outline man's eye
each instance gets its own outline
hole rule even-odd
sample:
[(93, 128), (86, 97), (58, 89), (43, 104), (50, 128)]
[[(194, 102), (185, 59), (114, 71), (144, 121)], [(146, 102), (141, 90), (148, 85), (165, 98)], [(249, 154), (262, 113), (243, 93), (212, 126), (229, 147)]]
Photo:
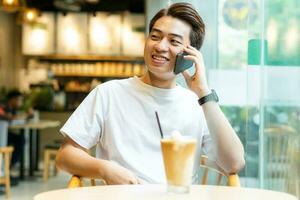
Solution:
[(155, 35), (151, 35), (151, 39), (156, 40), (160, 39), (159, 38), (159, 36)]
[(174, 45), (180, 45), (182, 43), (177, 40), (171, 40), (171, 43)]

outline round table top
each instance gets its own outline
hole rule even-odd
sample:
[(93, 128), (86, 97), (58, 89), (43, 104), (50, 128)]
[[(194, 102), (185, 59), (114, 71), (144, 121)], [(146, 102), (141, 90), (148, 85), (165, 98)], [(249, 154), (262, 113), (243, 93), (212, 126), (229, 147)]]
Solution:
[(114, 186), (102, 186), (86, 187), (67, 189), (63, 189), (46, 192), (38, 194), (34, 197), (34, 200), (84, 200), (82, 199), (91, 200), (155, 200), (178, 200), (176, 199), (193, 200), (230, 200), (298, 200), (294, 196), (289, 194), (280, 192), (267, 190), (237, 187), (215, 186), (193, 185), (189, 194), (176, 194), (168, 193), (166, 185), (118, 185)]
[(21, 124), (15, 124), (9, 125), (9, 128), (14, 129), (39, 129), (52, 128), (56, 127), (60, 125), (60, 123), (59, 121), (51, 120), (39, 120), (37, 121), (29, 121), (25, 123)]

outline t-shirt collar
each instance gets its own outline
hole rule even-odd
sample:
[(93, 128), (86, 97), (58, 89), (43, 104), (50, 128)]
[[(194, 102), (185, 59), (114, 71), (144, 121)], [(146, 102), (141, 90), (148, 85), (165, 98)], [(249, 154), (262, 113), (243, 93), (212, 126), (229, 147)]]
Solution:
[(177, 85), (173, 88), (168, 89), (155, 87), (151, 85), (145, 83), (136, 76), (132, 77), (132, 80), (138, 88), (139, 88), (154, 95), (154, 96), (167, 97), (172, 96), (178, 92), (180, 86)]

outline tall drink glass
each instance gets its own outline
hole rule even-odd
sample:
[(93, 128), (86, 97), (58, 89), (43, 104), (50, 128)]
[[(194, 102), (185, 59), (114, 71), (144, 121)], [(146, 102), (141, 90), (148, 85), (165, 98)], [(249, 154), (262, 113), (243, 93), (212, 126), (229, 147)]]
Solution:
[(161, 140), (161, 145), (164, 163), (165, 170), (168, 186), (168, 191), (175, 193), (188, 193), (190, 185), (191, 185), (193, 168), (194, 164), (194, 160), (196, 147), (196, 139), (182, 137), (181, 139), (177, 139), (169, 138)]

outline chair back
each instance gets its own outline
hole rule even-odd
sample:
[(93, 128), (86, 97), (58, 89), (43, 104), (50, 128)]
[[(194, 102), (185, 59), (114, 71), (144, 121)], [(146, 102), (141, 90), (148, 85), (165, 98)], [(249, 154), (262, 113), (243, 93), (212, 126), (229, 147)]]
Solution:
[(96, 186), (98, 182), (99, 185), (106, 185), (105, 181), (100, 179), (99, 181), (96, 181), (96, 179), (86, 179), (88, 178), (84, 179), (84, 178), (77, 175), (73, 175), (68, 183), (67, 188), (74, 188), (86, 186), (86, 181), (89, 180), (90, 184), (90, 186)]
[(267, 189), (277, 190), (294, 194), (299, 194), (299, 189), (298, 185), (299, 177), (299, 164), (296, 158), (299, 158), (299, 154), (298, 150), (300, 141), (300, 135), (292, 127), (286, 126), (280, 125), (282, 126), (274, 126), (270, 128), (265, 129), (264, 146), (264, 151), (265, 177), (265, 184)]
[(240, 186), (240, 182), (239, 177), (237, 174), (228, 174), (221, 168), (217, 165), (215, 161), (211, 160), (206, 156), (202, 155), (200, 159), (200, 167), (197, 173), (198, 183), (204, 185), (225, 185), (238, 187)]
[(11, 155), (13, 151), (13, 147), (9, 147), (9, 146), (7, 147), (0, 147), (0, 154), (4, 159), (3, 158), (4, 164), (4, 170), (2, 174), (2, 176), (0, 176), (0, 186), (1, 184), (5, 185), (5, 192), (7, 197), (11, 196), (10, 195), (10, 169), (9, 164), (10, 166), (10, 161)]

